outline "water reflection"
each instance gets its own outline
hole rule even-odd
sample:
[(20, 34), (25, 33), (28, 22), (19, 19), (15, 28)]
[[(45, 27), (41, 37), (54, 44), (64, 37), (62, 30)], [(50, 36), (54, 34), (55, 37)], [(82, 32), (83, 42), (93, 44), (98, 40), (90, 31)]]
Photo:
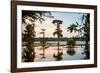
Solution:
[(32, 49), (23, 48), (22, 57), (22, 62), (34, 62), (35, 56), (34, 50)]
[(74, 37), (72, 37), (68, 39), (67, 42), (67, 48), (68, 46), (67, 53), (71, 56), (72, 56), (76, 53), (75, 52), (74, 48), (76, 43), (76, 38)]
[(46, 46), (47, 42), (45, 38), (45, 30), (47, 29), (41, 29), (42, 32), (39, 33), (43, 35), (42, 40), (40, 40), (41, 49), (43, 50), (43, 53), (39, 55), (42, 55), (42, 58), (40, 59), (46, 58), (45, 55), (45, 50), (47, 47)]
[(71, 56), (75, 55), (76, 52), (74, 48), (68, 48), (67, 50), (67, 54)]
[(43, 57), (41, 58), (45, 58), (45, 52), (46, 48), (48, 48), (46, 45), (46, 41), (42, 40), (40, 42), (41, 48), (39, 49), (43, 51), (40, 55)]
[[(31, 55), (27, 53), (29, 53), (30, 53), (29, 50), (25, 49), (28, 47), (23, 47), (24, 53), (22, 53), (22, 58), (23, 62), (33, 62), (31, 61), (36, 62), (42, 62), (51, 61), (55, 61), (70, 60), (81, 60), (89, 58), (89, 54), (90, 54), (86, 49), (85, 51), (85, 47), (84, 44), (81, 48), (81, 46), (76, 46), (76, 45), (73, 47), (68, 47), (67, 45), (67, 47), (64, 45), (63, 45), (62, 41), (59, 46), (59, 51), (57, 46), (53, 46), (57, 44), (57, 41), (56, 43), (51, 45), (52, 46), (48, 45), (50, 46), (47, 45), (51, 43), (49, 41), (47, 44), (47, 41), (45, 45), (44, 46), (42, 39), (41, 42), (37, 42), (38, 46), (37, 46), (35, 41), (35, 47), (34, 45), (33, 50), (34, 48), (33, 53), (35, 50), (35, 54), (33, 55), (32, 51), (31, 54), (32, 55), (34, 56), (29, 56)], [(32, 57), (32, 59), (33, 60), (29, 61), (31, 59), (28, 58)], [(29, 59), (29, 60), (25, 60), (28, 59)], [(27, 55), (26, 57), (26, 53)]]
[(54, 53), (53, 56), (54, 57), (56, 61), (58, 61), (62, 60), (62, 58), (63, 52), (58, 50), (57, 54)]
[[(41, 58), (41, 54), (43, 54), (43, 50), (40, 50), (41, 46), (39, 47), (37, 47), (35, 48), (36, 56), (34, 60), (36, 62), (49, 61), (55, 61), (68, 60), (82, 60), (84, 57), (85, 56), (81, 53), (85, 50), (79, 46), (76, 46), (74, 49), (74, 52), (70, 52), (71, 51), (73, 51), (71, 48), (70, 51), (68, 50), (68, 48), (64, 48), (63, 46), (60, 46), (60, 50), (58, 53), (57, 47), (52, 47), (46, 48), (45, 53), (45, 55), (42, 55), (42, 57), (45, 56), (45, 58)], [(65, 52), (68, 51), (69, 51), (68, 53)]]

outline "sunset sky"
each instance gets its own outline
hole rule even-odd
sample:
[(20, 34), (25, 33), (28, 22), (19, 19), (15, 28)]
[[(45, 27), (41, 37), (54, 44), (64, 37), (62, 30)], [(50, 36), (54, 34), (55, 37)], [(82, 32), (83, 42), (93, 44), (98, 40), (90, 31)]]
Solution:
[[(60, 25), (61, 27), (60, 28), (64, 31), (62, 33), (64, 38), (65, 37), (77, 36), (77, 33), (71, 33), (67, 32), (67, 29), (65, 29), (69, 26), (71, 25), (69, 24), (76, 23), (76, 20), (81, 26), (81, 22), (82, 18), (81, 20), (83, 13), (77, 13), (73, 12), (75, 13), (67, 12), (53, 12), (51, 11), (52, 16), (54, 16), (54, 18), (52, 18), (44, 17), (45, 21), (44, 20), (41, 24), (39, 21), (35, 22), (36, 26), (35, 24), (36, 37), (42, 37), (42, 34), (40, 34), (41, 30), (42, 29), (46, 29), (45, 34), (46, 37), (53, 37), (53, 32), (55, 31), (56, 27), (56, 25), (52, 24), (52, 22), (54, 19), (61, 20), (64, 22)], [(24, 26), (22, 26), (22, 30), (24, 30)]]

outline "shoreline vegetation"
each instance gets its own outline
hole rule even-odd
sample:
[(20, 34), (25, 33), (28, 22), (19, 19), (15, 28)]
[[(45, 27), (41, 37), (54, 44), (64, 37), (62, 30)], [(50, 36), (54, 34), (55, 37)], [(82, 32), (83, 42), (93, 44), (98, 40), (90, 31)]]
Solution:
[[(71, 59), (72, 55), (74, 59), (79, 59), (77, 60), (84, 59), (90, 59), (90, 45), (89, 47), (90, 39), (90, 14), (88, 13), (70, 13), (65, 12), (67, 13), (60, 12), (62, 13), (57, 12), (47, 11), (28, 11), (23, 10), (22, 13), (22, 23), (23, 27), (22, 36), (22, 61), (25, 62), (34, 62), (35, 58), (42, 60), (42, 59), (47, 60), (51, 59), (51, 55), (53, 58), (53, 60), (58, 61), (63, 60), (63, 55), (66, 61), (69, 53)], [(36, 52), (36, 46), (41, 46), (42, 53), (39, 53), (38, 57), (37, 54), (37, 53), (41, 51), (37, 50)], [(84, 50), (81, 51), (81, 49), (79, 50), (75, 50), (75, 46), (78, 46), (76, 45), (83, 46), (85, 47), (80, 47)], [(47, 49), (53, 46), (56, 46), (56, 50), (57, 51), (53, 52), (53, 47), (52, 50), (49, 50)], [(49, 34), (48, 36), (48, 29), (50, 29), (51, 28), (55, 28), (51, 30), (50, 31), (52, 36), (52, 38), (48, 38), (51, 37)], [(66, 21), (66, 19), (70, 19), (71, 20), (67, 21), (71, 23), (69, 25)], [(77, 53), (76, 52), (80, 53), (75, 57), (73, 56)], [(84, 56), (84, 58), (78, 58), (78, 56)], [(69, 38), (63, 36), (68, 35), (69, 35)], [(62, 18), (62, 15), (66, 17), (64, 18)], [(75, 21), (76, 22), (71, 22), (73, 21), (73, 18)], [(80, 41), (78, 44), (77, 41)], [(49, 51), (52, 51), (50, 54)], [(75, 20), (74, 18), (75, 16), (76, 16)], [(47, 19), (47, 24), (46, 22), (45, 24), (46, 21)], [(48, 23), (50, 21), (52, 22)], [(39, 38), (37, 37), (38, 35), (39, 37)], [(62, 47), (62, 49), (61, 51), (61, 47)], [(65, 50), (63, 50), (63, 49), (67, 49)], [(54, 14), (53, 16), (51, 15)], [(38, 28), (37, 30), (35, 29)], [(72, 36), (70, 35), (73, 34)], [(62, 27), (63, 25), (63, 29)], [(76, 34), (77, 32), (77, 36)], [(59, 19), (60, 18), (62, 19)], [(44, 26), (41, 26), (42, 25)], [(53, 26), (50, 26), (51, 25)], [(66, 31), (63, 31), (64, 30)]]
[[(48, 41), (59, 41), (57, 40), (62, 41), (66, 41), (70, 38), (62, 37), (64, 38), (58, 38), (60, 39), (56, 38), (52, 38), (54, 37), (48, 38), (50, 37), (45, 37), (45, 40)], [(85, 39), (80, 37), (75, 37), (76, 41), (85, 41)], [(39, 41), (43, 39), (43, 37), (38, 37), (40, 38), (35, 38), (32, 40)], [(23, 39), (23, 41), (24, 41), (24, 40)]]
[[(47, 41), (47, 44), (45, 45), (52, 46), (57, 46), (57, 41)], [(76, 46), (85, 46), (85, 41), (76, 41), (75, 47)], [(59, 47), (60, 46), (67, 46), (66, 43), (67, 45), (66, 41), (60, 41)], [(41, 43), (39, 41), (35, 41), (34, 44), (35, 46), (33, 47), (41, 46)], [(24, 41), (23, 46), (25, 46), (25, 42)], [(89, 45), (89, 44), (88, 43), (88, 45)]]

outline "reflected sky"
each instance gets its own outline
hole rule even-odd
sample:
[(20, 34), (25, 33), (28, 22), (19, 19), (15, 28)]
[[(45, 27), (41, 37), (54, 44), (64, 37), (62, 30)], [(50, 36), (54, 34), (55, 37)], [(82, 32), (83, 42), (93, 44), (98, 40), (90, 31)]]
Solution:
[[(45, 50), (45, 57), (47, 57), (42, 59), (41, 53), (42, 55), (42, 50), (40, 48), (42, 47), (37, 47), (35, 48), (36, 56), (34, 60), (36, 62), (49, 61), (55, 61), (55, 57), (54, 59), (53, 54), (57, 54), (57, 47), (50, 47)], [(68, 48), (60, 47), (60, 51), (64, 52), (63, 53), (62, 58), (62, 60), (83, 60), (81, 59), (85, 56), (81, 53), (85, 50), (83, 50), (84, 47), (77, 46), (73, 49), (75, 50), (75, 54), (72, 56), (71, 56), (68, 54), (67, 53)]]

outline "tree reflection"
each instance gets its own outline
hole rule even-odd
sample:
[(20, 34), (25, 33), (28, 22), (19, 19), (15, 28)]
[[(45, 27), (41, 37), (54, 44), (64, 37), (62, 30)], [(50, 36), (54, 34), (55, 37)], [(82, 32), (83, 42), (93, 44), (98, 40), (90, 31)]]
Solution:
[(71, 56), (75, 55), (75, 53), (76, 53), (74, 48), (68, 48), (67, 50), (67, 54)]
[(43, 34), (42, 41), (41, 39), (40, 44), (42, 48), (41, 48), (43, 51), (42, 55), (41, 53), (42, 57), (42, 58), (46, 58), (45, 55), (45, 49), (49, 47), (46, 46), (47, 42), (45, 38), (45, 30), (47, 29), (40, 29), (43, 31), (39, 33), (42, 34)]
[(83, 36), (85, 41), (85, 45), (84, 52), (85, 56), (84, 59), (90, 59), (90, 49), (89, 45), (90, 37), (90, 14), (86, 14), (88, 15), (83, 15), (84, 22), (83, 23), (84, 27), (83, 28), (84, 32), (84, 36)]
[(56, 61), (59, 61), (63, 59), (62, 57), (63, 53), (64, 52), (58, 52), (56, 56), (56, 54), (53, 54), (53, 58), (54, 57)]
[(68, 38), (67, 42), (67, 46), (68, 50), (67, 48), (67, 54), (71, 56), (75, 55), (76, 52), (75, 51), (74, 47), (76, 42), (76, 38), (74, 37), (70, 37), (72, 38)]
[(35, 32), (34, 29), (34, 24), (30, 24), (26, 25), (26, 31), (25, 29), (22, 35), (23, 46), (25, 46), (25, 48), (23, 48), (22, 61), (25, 62), (33, 62), (35, 57), (34, 43)]
[(81, 20), (82, 18), (82, 24), (80, 26), (78, 22), (77, 21), (74, 25), (74, 23), (70, 25), (67, 29), (72, 33), (74, 30), (74, 32), (78, 32), (80, 36), (81, 35), (82, 35), (81, 38), (81, 39), (85, 41), (84, 55), (85, 55), (84, 59), (90, 59), (90, 49), (89, 45), (90, 39), (90, 14), (83, 14)]
[(50, 18), (54, 18), (53, 17), (50, 12), (46, 11), (34, 11), (26, 10), (22, 10), (22, 25), (25, 26), (25, 30), (24, 27), (22, 27), (24, 31), (22, 31), (22, 42), (23, 46), (22, 44), (23, 47), (26, 46), (24, 47), (26, 48), (22, 48), (22, 61), (25, 62), (30, 62), (34, 61), (35, 55), (35, 47), (34, 49), (35, 45), (34, 46), (35, 38), (35, 34), (36, 36), (35, 32), (35, 28), (34, 30), (35, 26), (35, 22), (38, 21), (41, 23), (45, 20), (44, 17), (45, 16)]
[(61, 28), (60, 27), (60, 23), (61, 25), (63, 21), (59, 20), (54, 20), (51, 22), (57, 26), (55, 32), (53, 33), (54, 37), (56, 34), (58, 39), (58, 43), (57, 44), (58, 48), (57, 51), (58, 49), (57, 55), (53, 54), (53, 57), (56, 58), (56, 61), (62, 60), (62, 58), (63, 52), (60, 52), (60, 47), (59, 49), (60, 44), (59, 41), (60, 43), (59, 39), (63, 37)]
[(89, 59), (90, 57), (90, 53), (89, 46), (87, 45), (85, 45), (84, 52), (83, 54), (85, 55), (84, 58), (85, 59)]

